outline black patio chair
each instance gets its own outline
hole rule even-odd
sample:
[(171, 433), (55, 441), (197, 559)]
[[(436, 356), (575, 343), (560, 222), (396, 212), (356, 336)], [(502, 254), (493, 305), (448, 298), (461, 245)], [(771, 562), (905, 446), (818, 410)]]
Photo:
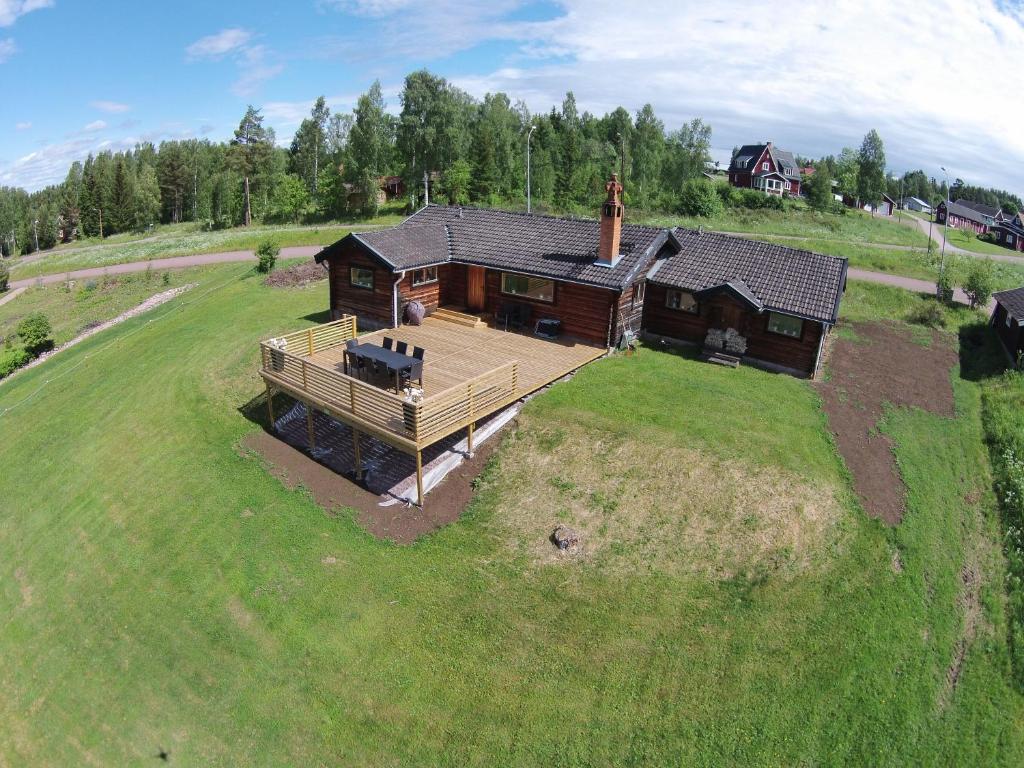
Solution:
[(424, 357), (425, 351), (422, 347), (414, 346), (413, 353), (413, 357), (418, 360), (422, 361)]
[(384, 336), (382, 344), (383, 348), (388, 350), (392, 350), (394, 345), (394, 340), (390, 337)]
[(422, 380), (423, 360), (425, 353), (425, 349), (414, 345), (413, 352), (413, 357), (417, 362), (402, 372), (401, 377), (403, 386), (413, 380), (418, 381), (422, 387)]
[(395, 347), (395, 351), (400, 354), (407, 354), (408, 344), (404, 341), (398, 341)]
[(366, 361), (355, 353), (354, 350), (359, 344), (358, 340), (354, 339), (346, 340), (346, 349), (345, 354), (346, 364), (346, 368), (350, 371), (354, 368), (356, 372), (366, 367)]

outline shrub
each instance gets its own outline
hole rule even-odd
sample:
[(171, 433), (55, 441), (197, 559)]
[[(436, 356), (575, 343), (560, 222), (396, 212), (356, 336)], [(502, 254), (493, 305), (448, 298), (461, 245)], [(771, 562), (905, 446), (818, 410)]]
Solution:
[(257, 271), (261, 273), (268, 273), (273, 270), (280, 251), (280, 248), (274, 240), (270, 239), (264, 239), (258, 246), (256, 250), (256, 255), (258, 259)]
[(0, 350), (0, 379), (4, 378), (29, 362), (31, 357), (27, 351), (22, 348), (17, 347)]
[(33, 356), (37, 356), (53, 347), (53, 341), (51, 337), (52, 329), (49, 321), (43, 313), (33, 313), (24, 317), (18, 325), (16, 331), (26, 351)]
[(920, 325), (932, 328), (941, 328), (945, 326), (946, 320), (946, 313), (942, 305), (937, 301), (926, 301), (911, 311), (908, 315), (909, 322)]
[(7, 290), (9, 286), (9, 278), (10, 274), (9, 269), (6, 264), (0, 261), (0, 292), (3, 292)]
[(954, 288), (952, 280), (951, 270), (947, 267), (941, 271), (936, 282), (936, 296), (938, 300), (946, 304), (950, 304), (953, 300), (954, 292)]
[(684, 215), (710, 217), (720, 214), (722, 210), (722, 202), (711, 183), (703, 179), (693, 179), (686, 182), (681, 193), (679, 203), (679, 209)]
[(962, 286), (970, 301), (972, 309), (987, 304), (995, 288), (995, 273), (994, 264), (991, 259), (972, 259)]
[(728, 184), (718, 184), (716, 190), (724, 206), (735, 206), (739, 200), (738, 189)]

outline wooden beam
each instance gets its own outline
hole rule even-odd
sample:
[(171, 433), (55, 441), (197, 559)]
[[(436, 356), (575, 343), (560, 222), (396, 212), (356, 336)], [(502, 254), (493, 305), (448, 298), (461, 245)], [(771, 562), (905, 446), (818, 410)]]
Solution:
[(354, 454), (355, 474), (356, 480), (361, 480), (362, 474), (361, 448), (360, 443), (361, 434), (358, 429), (352, 428), (353, 439), (354, 443)]
[(418, 506), (422, 509), (424, 505), (423, 476), (422, 461), (422, 451), (418, 450), (416, 452), (416, 474), (417, 488)]
[(266, 393), (268, 416), (271, 429), (273, 430), (275, 421), (272, 398), (273, 398), (273, 387), (268, 383), (266, 383)]
[(467, 427), (467, 452), (470, 458), (473, 456), (473, 442), (474, 424), (470, 423)]

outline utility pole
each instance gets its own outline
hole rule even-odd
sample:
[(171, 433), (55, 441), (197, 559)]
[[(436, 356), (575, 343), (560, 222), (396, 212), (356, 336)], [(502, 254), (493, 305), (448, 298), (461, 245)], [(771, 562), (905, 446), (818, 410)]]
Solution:
[(425, 206), (429, 206), (429, 180), (428, 173), (425, 169), (423, 180), (424, 184), (425, 200)]
[(35, 248), (33, 249), (37, 252), (39, 251), (38, 236), (38, 228), (37, 230), (38, 223), (38, 219), (34, 219), (33, 223), (34, 241)]
[(527, 140), (527, 173), (526, 177), (527, 195), (527, 213), (531, 213), (531, 141), (532, 135), (537, 125), (532, 125), (529, 130)]

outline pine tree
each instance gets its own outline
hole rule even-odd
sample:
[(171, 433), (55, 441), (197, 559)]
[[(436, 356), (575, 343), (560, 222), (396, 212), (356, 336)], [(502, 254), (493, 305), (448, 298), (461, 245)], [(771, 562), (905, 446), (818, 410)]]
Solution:
[(242, 176), (244, 185), (243, 210), (243, 224), (248, 227), (252, 222), (252, 181), (254, 177), (264, 171), (272, 160), (270, 156), (273, 149), (273, 133), (263, 126), (263, 117), (259, 110), (249, 105), (231, 141), (232, 150), (231, 159), (235, 170)]

